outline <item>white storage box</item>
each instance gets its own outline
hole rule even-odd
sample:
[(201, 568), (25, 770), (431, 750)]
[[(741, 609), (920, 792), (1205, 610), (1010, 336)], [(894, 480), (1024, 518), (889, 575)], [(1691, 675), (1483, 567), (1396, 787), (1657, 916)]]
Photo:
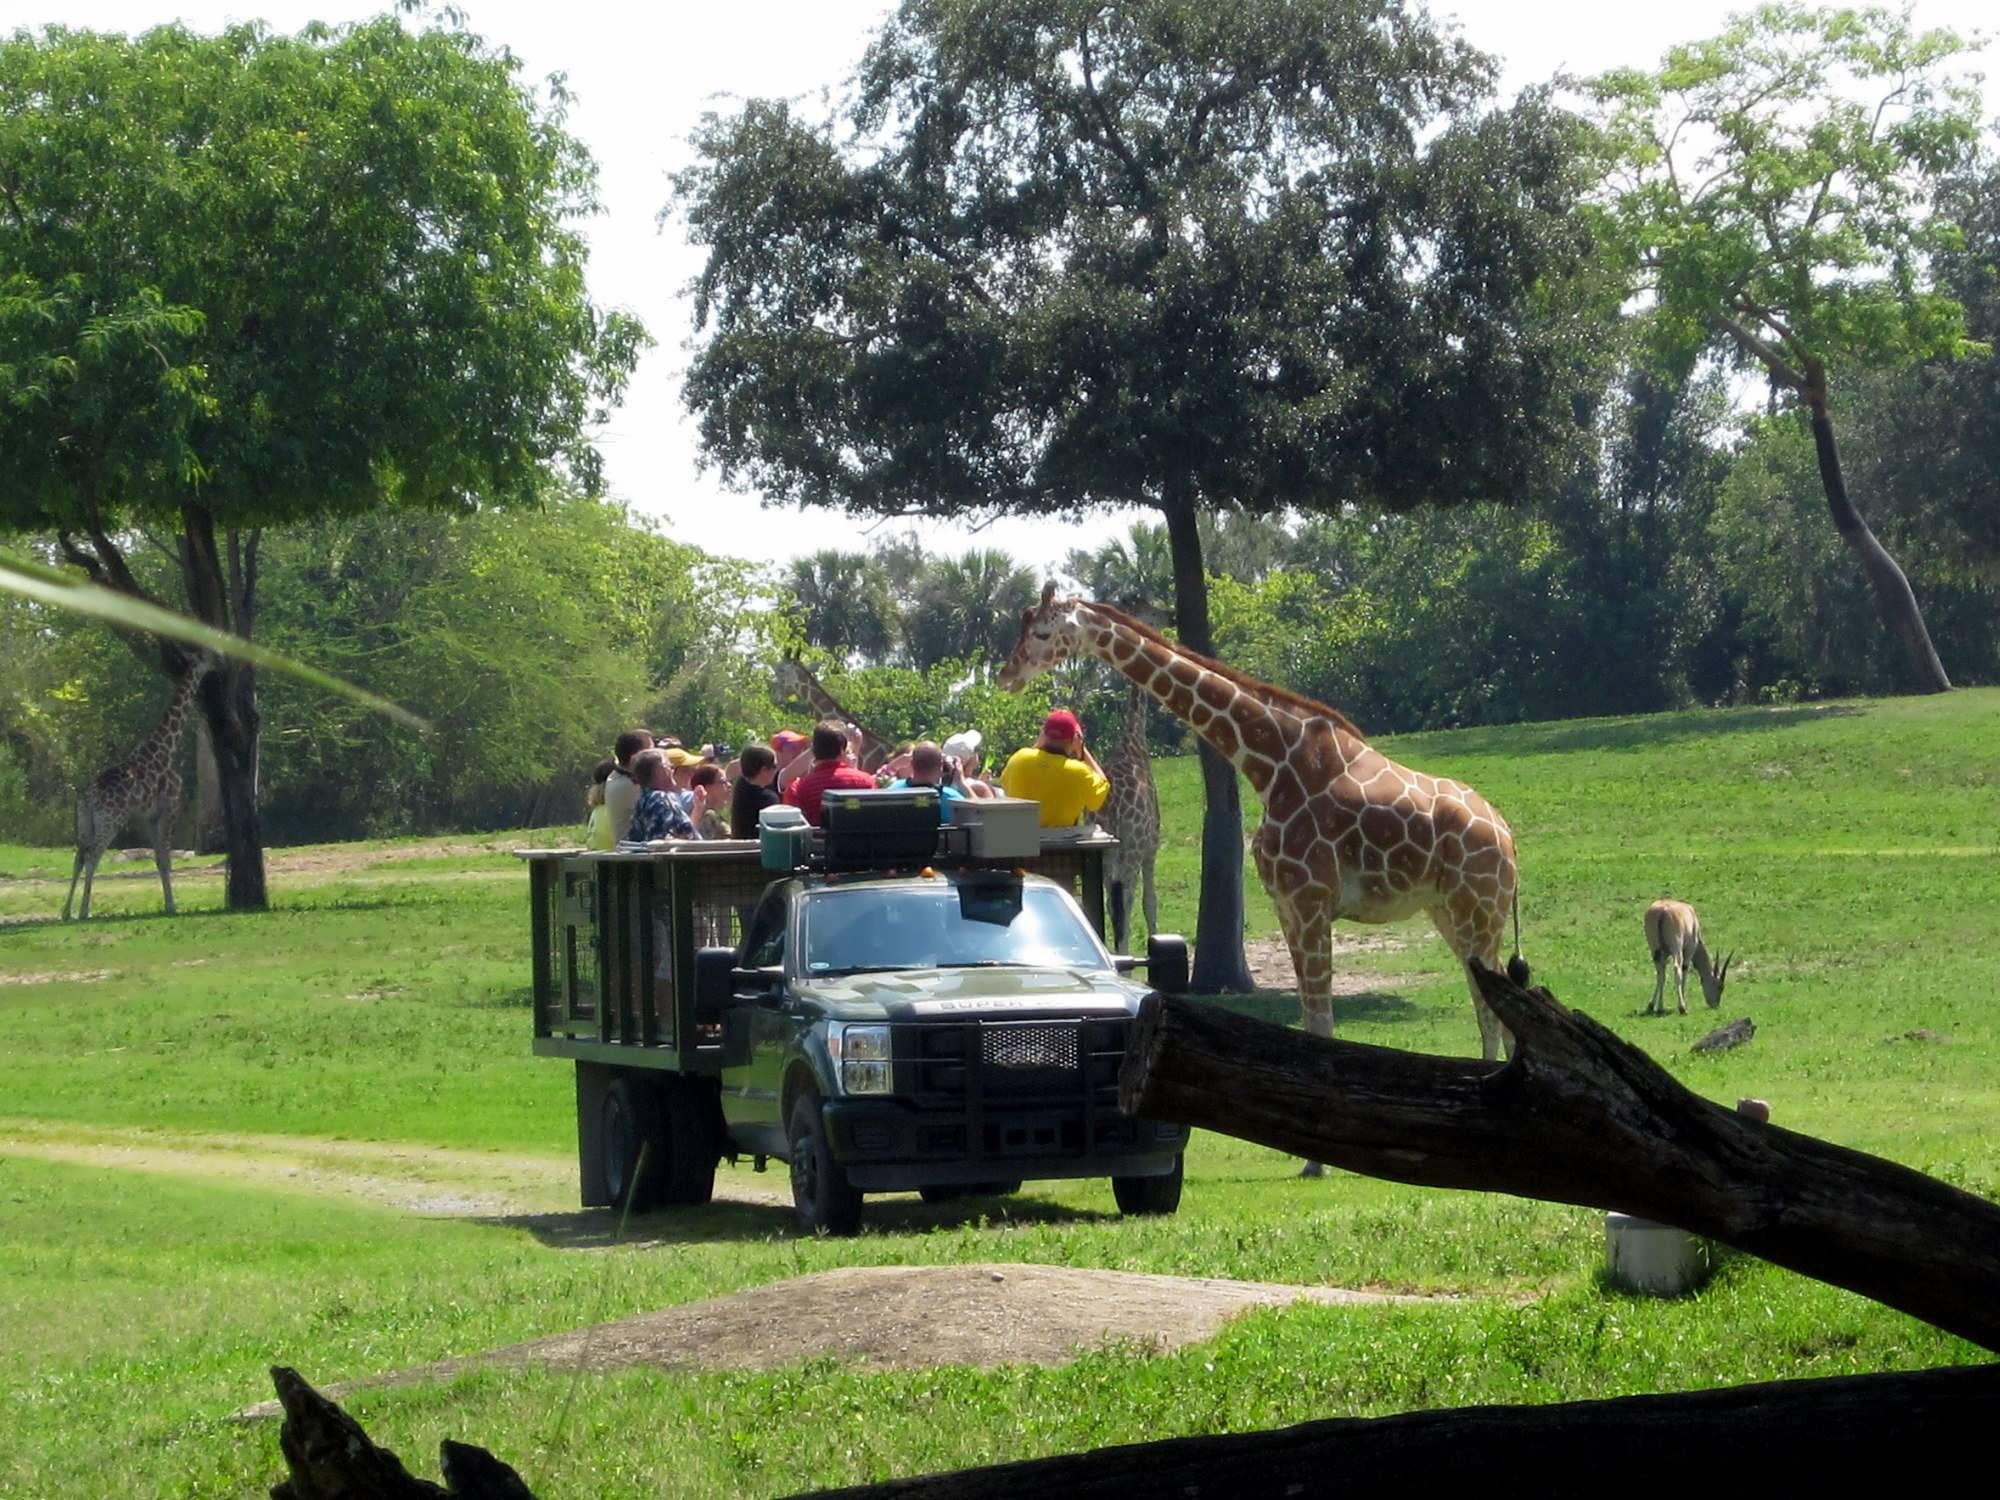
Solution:
[(1000, 798), (966, 798), (952, 803), (952, 820), (954, 825), (968, 830), (970, 857), (992, 859), (1022, 859), (1035, 857), (1040, 851), (1040, 803), (1032, 799)]
[(1606, 1215), (1607, 1272), (1613, 1283), (1628, 1290), (1659, 1296), (1678, 1296), (1702, 1284), (1713, 1269), (1713, 1247), (1709, 1241), (1679, 1228), (1612, 1211)]

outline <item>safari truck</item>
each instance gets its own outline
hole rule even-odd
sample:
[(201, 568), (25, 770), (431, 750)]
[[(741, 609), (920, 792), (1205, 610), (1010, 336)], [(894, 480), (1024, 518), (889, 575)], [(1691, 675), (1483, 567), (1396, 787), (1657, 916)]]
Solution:
[(1176, 993), (1187, 984), (1187, 944), (1156, 934), (1144, 960), (1112, 955), (1104, 945), (1104, 857), (1116, 841), (1099, 833), (1041, 837), (1031, 803), (986, 807), (940, 830), (933, 792), (830, 792), (826, 831), (766, 826), (762, 841), (681, 842), (621, 851), (528, 850), (533, 924), (534, 1052), (574, 1063), (582, 1203), (643, 1208), (707, 1203), (720, 1158), (785, 1161), (801, 1226), (843, 1236), (858, 1230), (865, 1193), (917, 1190), (926, 1200), (1017, 1191), (1028, 1180), (1108, 1176), (1121, 1212), (1162, 1215), (1178, 1207), (1187, 1129), (1122, 1115), (1116, 1082), (1133, 1020), (1149, 988)]

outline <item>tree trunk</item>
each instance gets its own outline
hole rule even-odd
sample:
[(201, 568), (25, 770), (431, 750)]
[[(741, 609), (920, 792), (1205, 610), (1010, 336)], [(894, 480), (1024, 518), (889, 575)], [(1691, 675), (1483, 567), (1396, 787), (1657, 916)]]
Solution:
[[(1239, 779), (1234, 765), (1204, 742), (1199, 747), (1205, 797), (1200, 891), (1190, 988), (1194, 993), (1245, 993), (1255, 988), (1244, 949), (1244, 838)], [(1174, 572), (1176, 631), (1183, 646), (1204, 655), (1214, 655), (1205, 569), (1195, 510), (1190, 501), (1180, 500), (1164, 506)]]
[(1805, 392), (1823, 487), (1834, 523), (1844, 543), (1857, 555), (1888, 624), (1907, 650), (1920, 692), (1945, 692), (1952, 686), (1932, 643), (1915, 595), (1903, 571), (1858, 513), (1847, 494), (1828, 402), (1824, 370), (1815, 365), (1807, 370)]
[[(247, 662), (229, 658), (204, 680), (197, 698), (216, 758), (227, 862), (226, 905), (231, 911), (264, 910), (268, 904), (260, 818), (257, 807), (260, 718), (257, 706), (255, 668)], [(254, 622), (257, 534), (251, 534), (247, 558), (239, 534), (229, 532), (227, 560), (218, 544), (213, 518), (203, 506), (184, 504), (181, 552), (184, 578), (191, 613), (206, 624), (250, 638)]]
[(1694, 1392), (1546, 1405), (1423, 1411), (1370, 1419), (1325, 1419), (1274, 1431), (1179, 1438), (817, 1493), (820, 1500), (1014, 1500), (1043, 1495), (1088, 1500), (1203, 1500), (1248, 1496), (1499, 1493), (1516, 1484), (1524, 1494), (1601, 1497), (1626, 1493), (1820, 1495), (1849, 1493), (1893, 1464), (1941, 1476), (1988, 1471), (1991, 1461), (1988, 1430), (2000, 1400), (2000, 1365), (1782, 1382)]
[(219, 773), (205, 718), (195, 715), (193, 724), (196, 753), (196, 793), (194, 800), (193, 846), (198, 853), (211, 854), (223, 851), (226, 847)]
[(233, 659), (209, 675), (196, 698), (215, 749), (227, 863), (226, 904), (231, 911), (265, 910), (268, 900), (260, 815), (258, 809), (258, 763), (261, 728), (255, 697), (255, 667)]
[(1472, 967), (1485, 999), (1517, 1038), (1516, 1054), (1507, 1064), (1443, 1058), (1312, 1037), (1203, 1006), (1151, 996), (1136, 1023), (1121, 1075), (1121, 1106), (1129, 1113), (1221, 1131), (1289, 1153), (1390, 1180), (1510, 1194), (1624, 1212), (1680, 1227), (1882, 1302), (1986, 1347), (2000, 1350), (2000, 1207), (1902, 1166), (1739, 1115), (1691, 1094), (1645, 1054), (1539, 988), (1528, 992), (1475, 962)]

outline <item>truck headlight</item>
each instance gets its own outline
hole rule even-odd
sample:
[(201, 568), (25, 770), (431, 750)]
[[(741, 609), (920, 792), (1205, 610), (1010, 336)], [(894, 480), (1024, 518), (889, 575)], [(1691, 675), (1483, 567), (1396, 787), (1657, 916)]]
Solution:
[(840, 1060), (842, 1089), (848, 1095), (883, 1095), (893, 1092), (890, 1029), (885, 1025), (850, 1025), (842, 1028), (836, 1055)]

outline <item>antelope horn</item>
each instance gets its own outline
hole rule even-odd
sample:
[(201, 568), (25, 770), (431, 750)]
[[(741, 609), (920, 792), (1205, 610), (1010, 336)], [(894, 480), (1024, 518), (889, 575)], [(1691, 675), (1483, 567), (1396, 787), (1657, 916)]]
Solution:
[(1724, 959), (1718, 973), (1718, 979), (1726, 978), (1727, 973), (1734, 955), (1732, 950)]

